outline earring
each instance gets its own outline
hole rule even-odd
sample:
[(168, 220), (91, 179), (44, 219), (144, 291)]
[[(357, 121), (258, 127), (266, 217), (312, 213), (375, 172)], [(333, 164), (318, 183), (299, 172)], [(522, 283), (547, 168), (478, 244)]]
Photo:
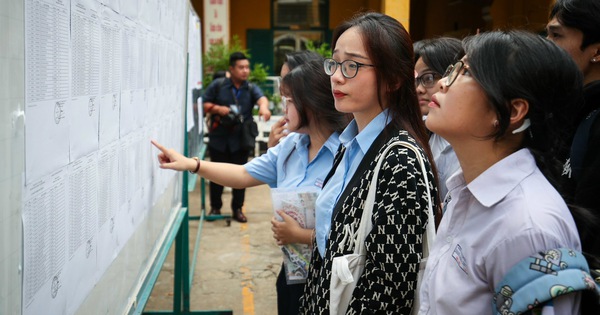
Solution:
[(493, 122), (493, 125), (496, 129), (499, 125), (499, 122), (500, 121), (496, 120)]
[(596, 58), (592, 58), (591, 61), (591, 62), (595, 62), (593, 63), (597, 62), (597, 59)]

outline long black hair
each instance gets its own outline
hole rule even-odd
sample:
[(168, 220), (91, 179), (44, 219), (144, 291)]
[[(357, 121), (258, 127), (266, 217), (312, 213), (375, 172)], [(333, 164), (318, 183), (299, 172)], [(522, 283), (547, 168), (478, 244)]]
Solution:
[[(485, 92), (491, 106), (496, 110), (499, 126), (493, 137), (500, 138), (506, 133), (510, 118), (510, 101), (519, 98), (527, 100), (529, 104), (529, 110), (526, 116), (531, 122), (530, 128), (524, 132), (522, 147), (529, 148), (535, 158), (538, 167), (553, 186), (565, 197), (565, 190), (560, 179), (564, 159), (568, 156), (577, 114), (583, 103), (583, 76), (573, 59), (563, 50), (550, 41), (537, 35), (521, 31), (502, 32), (498, 31), (478, 35), (465, 39), (464, 44), (472, 77), (478, 82)], [(600, 249), (596, 234), (600, 227), (598, 220), (589, 210), (568, 204), (578, 229), (584, 252), (599, 253)], [(600, 260), (592, 263), (599, 265)]]
[(499, 124), (494, 134), (489, 136), (499, 139), (505, 135), (510, 123), (511, 101), (519, 98), (527, 100), (529, 104), (529, 111), (526, 116), (531, 122), (531, 126), (526, 132), (522, 146), (530, 149), (534, 154), (539, 167), (551, 181), (557, 179), (560, 174), (555, 174), (560, 170), (555, 170), (553, 164), (558, 163), (557, 158), (564, 157), (568, 149), (575, 123), (575, 115), (583, 100), (582, 88), (583, 77), (576, 64), (568, 54), (550, 41), (540, 36), (522, 31), (495, 31), (469, 37), (463, 41), (472, 76), (484, 90), (490, 104), (495, 110)]
[(292, 98), (300, 120), (299, 127), (302, 127), (311, 125), (325, 128), (330, 131), (342, 131), (346, 126), (349, 120), (347, 115), (336, 110), (333, 95), (331, 91), (330, 78), (323, 70), (323, 57), (307, 60), (301, 64), (294, 67), (282, 80), (282, 90)]
[(464, 51), (462, 47), (462, 43), (459, 39), (448, 37), (438, 37), (440, 38), (425, 39), (415, 42), (413, 46), (415, 55), (414, 60), (416, 64), (419, 58), (422, 58), (424, 63), (432, 70), (441, 75), (443, 75), (448, 66), (453, 64), (460, 59), (464, 55)]
[(391, 123), (399, 129), (405, 129), (420, 144), (427, 154), (431, 162), (433, 160), (428, 143), (429, 136), (422, 119), (415, 87), (414, 66), (414, 55), (412, 41), (408, 33), (402, 24), (393, 18), (380, 13), (369, 12), (360, 14), (342, 23), (334, 30), (332, 38), (332, 47), (335, 48), (338, 39), (344, 32), (353, 27), (357, 29), (362, 38), (366, 52), (375, 68), (377, 86), (380, 87), (377, 92), (379, 104), (388, 104)]
[(323, 60), (323, 57), (316, 52), (307, 50), (298, 51), (286, 54), (286, 63), (290, 71), (299, 66), (311, 60)]

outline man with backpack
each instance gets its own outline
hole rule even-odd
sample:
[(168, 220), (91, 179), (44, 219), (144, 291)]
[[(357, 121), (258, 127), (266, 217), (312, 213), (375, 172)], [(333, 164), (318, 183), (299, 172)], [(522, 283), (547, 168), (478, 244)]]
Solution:
[[(253, 121), (252, 110), (256, 103), (259, 107), (259, 114), (265, 121), (270, 119), (271, 113), (268, 107), (268, 101), (259, 87), (247, 81), (250, 74), (250, 63), (247, 57), (241, 52), (235, 52), (230, 55), (229, 78), (221, 78), (214, 81), (208, 86), (204, 94), (203, 113), (210, 114), (209, 126), (209, 140), (208, 145), (211, 161), (218, 162), (232, 163), (241, 165), (246, 163), (249, 155), (249, 149), (244, 147), (242, 140), (244, 130), (243, 121)], [(239, 222), (248, 222), (242, 211), (245, 195), (245, 189), (233, 189), (231, 206), (233, 213), (233, 219)], [(211, 209), (210, 214), (215, 215), (221, 214), (223, 186), (210, 182), (210, 203)]]

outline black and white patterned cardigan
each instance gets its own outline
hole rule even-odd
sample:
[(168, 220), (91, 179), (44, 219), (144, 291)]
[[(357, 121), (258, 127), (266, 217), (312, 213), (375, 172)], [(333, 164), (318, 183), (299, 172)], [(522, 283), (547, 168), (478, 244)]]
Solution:
[[(413, 150), (397, 145), (386, 156), (380, 171), (372, 218), (373, 228), (365, 240), (367, 253), (365, 269), (354, 291), (347, 314), (410, 314), (422, 251), (422, 238), (427, 222), (427, 195), (420, 166)], [(325, 256), (321, 258), (315, 243), (307, 283), (301, 303), (301, 314), (329, 314), (330, 279), (333, 258), (352, 252), (352, 250), (342, 250), (339, 245), (344, 235), (344, 225), (353, 224), (354, 231), (358, 229), (364, 203), (376, 163), (383, 150), (391, 143), (398, 140), (403, 140), (420, 147), (406, 131), (394, 131), (389, 125), (377, 138), (371, 146), (335, 206)], [(438, 196), (432, 171), (426, 155), (420, 151), (425, 160), (432, 196)], [(435, 210), (437, 198), (433, 198)]]

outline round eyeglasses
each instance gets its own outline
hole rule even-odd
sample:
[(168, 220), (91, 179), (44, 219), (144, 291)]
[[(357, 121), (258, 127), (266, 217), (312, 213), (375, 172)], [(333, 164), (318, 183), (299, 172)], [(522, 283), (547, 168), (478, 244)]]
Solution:
[(443, 76), (444, 79), (445, 77), (445, 82), (446, 87), (450, 87), (454, 82), (463, 69), (468, 70), (469, 66), (465, 64), (465, 62), (461, 60), (452, 65), (450, 65), (445, 72)]
[(281, 96), (281, 100), (282, 110), (285, 112), (288, 105), (288, 102), (292, 102), (294, 101), (290, 98), (285, 96)]
[(415, 85), (417, 88), (419, 84), (423, 86), (425, 88), (431, 88), (435, 86), (435, 85), (442, 76), (438, 73), (432, 72), (427, 72), (415, 78)]
[(338, 62), (333, 59), (329, 58), (324, 60), (324, 69), (326, 74), (330, 76), (334, 74), (337, 69), (338, 65), (340, 65), (342, 74), (345, 78), (349, 79), (353, 78), (357, 75), (359, 68), (367, 66), (371, 67), (375, 67), (374, 65), (361, 63), (351, 60), (346, 60), (342, 62)]

